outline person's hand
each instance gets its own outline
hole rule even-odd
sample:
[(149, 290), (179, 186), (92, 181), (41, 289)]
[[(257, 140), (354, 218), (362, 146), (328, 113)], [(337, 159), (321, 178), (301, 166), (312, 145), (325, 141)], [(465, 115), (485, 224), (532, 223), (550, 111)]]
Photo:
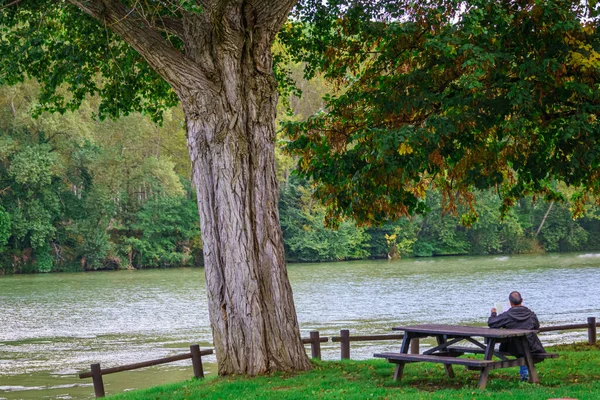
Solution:
[(491, 311), (491, 313), (496, 313), (497, 312), (496, 308), (492, 308)]

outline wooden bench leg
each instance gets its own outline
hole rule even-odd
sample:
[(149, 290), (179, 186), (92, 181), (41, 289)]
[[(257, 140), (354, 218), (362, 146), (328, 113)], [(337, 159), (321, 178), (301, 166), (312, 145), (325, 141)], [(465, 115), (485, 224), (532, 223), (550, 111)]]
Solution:
[(446, 372), (447, 376), (454, 379), (455, 375), (451, 364), (446, 364), (444, 365)]
[(484, 390), (486, 387), (489, 373), (490, 369), (489, 367), (484, 367), (481, 372), (478, 384), (480, 390)]
[(403, 374), (403, 373), (405, 362), (398, 362), (394, 373), (394, 378), (393, 376), (394, 381), (401, 381)]
[(444, 364), (444, 366), (446, 373), (449, 378), (454, 378), (455, 376), (453, 369), (451, 364)]
[[(454, 379), (455, 375), (451, 364), (444, 364), (444, 366), (447, 376)], [(444, 337), (442, 336), (438, 336), (436, 337), (438, 345), (440, 345), (444, 343), (446, 341)]]
[[(400, 352), (406, 354), (408, 353), (409, 348), (412, 338), (413, 340), (413, 336), (411, 333), (407, 332), (406, 332), (403, 339)], [(405, 362), (401, 361), (397, 363), (396, 368), (394, 374), (394, 381), (399, 381), (402, 379)]]

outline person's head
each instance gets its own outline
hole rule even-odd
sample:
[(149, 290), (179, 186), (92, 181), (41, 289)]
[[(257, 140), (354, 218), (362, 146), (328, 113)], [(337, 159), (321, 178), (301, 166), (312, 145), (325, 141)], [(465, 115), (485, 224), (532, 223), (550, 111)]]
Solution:
[(523, 300), (520, 293), (516, 291), (512, 291), (509, 296), (509, 300), (511, 305), (511, 307), (520, 306)]

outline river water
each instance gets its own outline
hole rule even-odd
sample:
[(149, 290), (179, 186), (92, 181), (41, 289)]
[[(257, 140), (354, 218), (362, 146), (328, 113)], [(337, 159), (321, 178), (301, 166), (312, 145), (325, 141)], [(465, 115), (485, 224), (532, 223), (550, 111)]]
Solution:
[[(8, 276), (0, 277), (0, 399), (77, 399), (94, 397), (90, 379), (81, 380), (75, 375), (96, 361), (108, 367), (168, 356), (189, 351), (189, 345), (197, 343), (203, 348), (211, 348), (211, 335), (207, 311), (203, 269), (173, 269), (166, 270), (130, 271)], [(391, 261), (364, 261), (289, 265), (288, 269), (303, 337), (308, 337), (309, 330), (319, 330), (322, 336), (339, 335), (339, 329), (350, 329), (352, 334), (390, 333), (391, 326), (410, 323), (447, 323), (476, 325), (485, 323), (491, 307), (498, 303), (507, 303), (507, 294), (513, 290), (521, 290), (526, 305), (535, 310), (543, 325), (585, 322), (588, 316), (600, 316), (600, 254), (563, 254), (559, 255), (529, 255), (494, 257), (445, 257)], [(104, 376), (107, 394), (189, 379), (192, 375), (191, 363), (187, 361)], [(376, 351), (398, 348), (397, 342), (352, 343), (351, 358), (368, 358)], [(585, 339), (586, 331), (543, 334), (543, 343), (567, 342)], [(339, 343), (323, 343), (323, 359), (339, 359)], [(214, 356), (208, 356), (204, 369), (209, 374), (215, 373)]]

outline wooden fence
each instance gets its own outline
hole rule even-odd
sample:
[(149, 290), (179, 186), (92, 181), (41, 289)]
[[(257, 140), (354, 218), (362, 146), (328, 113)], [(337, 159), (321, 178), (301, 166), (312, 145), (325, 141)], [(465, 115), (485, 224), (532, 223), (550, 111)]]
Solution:
[(91, 364), (91, 371), (85, 372), (79, 374), (79, 379), (92, 378), (96, 398), (104, 397), (105, 393), (103, 379), (103, 375), (142, 368), (157, 365), (174, 362), (191, 358), (195, 378), (199, 379), (204, 377), (202, 362), (202, 356), (213, 354), (213, 349), (204, 350), (200, 350), (199, 345), (192, 345), (190, 348), (190, 353), (181, 354), (159, 359), (147, 361), (110, 368), (102, 369), (99, 363)]
[[(109, 374), (183, 360), (191, 358), (195, 377), (200, 378), (204, 377), (202, 362), (202, 356), (213, 354), (213, 349), (204, 350), (200, 350), (199, 345), (191, 345), (189, 353), (182, 354), (155, 360), (148, 361), (116, 367), (101, 369), (99, 362), (91, 365), (91, 371), (86, 372), (79, 374), (80, 379), (92, 377), (96, 398), (105, 396), (104, 386), (102, 376)], [(340, 342), (341, 359), (350, 359), (350, 342), (370, 341), (403, 340), (403, 334), (373, 335), (361, 335), (351, 336), (349, 330), (345, 329), (340, 330), (340, 336), (331, 337), (331, 342)], [(542, 327), (538, 330), (542, 332), (558, 331), (588, 329), (588, 344), (597, 344), (597, 328), (600, 324), (596, 322), (596, 317), (588, 317), (587, 323), (562, 325)], [(317, 359), (321, 359), (321, 343), (325, 343), (329, 341), (329, 337), (320, 337), (319, 331), (310, 331), (310, 338), (302, 338), (302, 343), (311, 345), (311, 357)], [(411, 340), (411, 354), (419, 354), (419, 340)]]
[[(138, 369), (152, 366), (184, 360), (191, 358), (193, 367), (194, 375), (196, 379), (204, 378), (204, 374), (202, 362), (202, 356), (213, 354), (213, 349), (204, 350), (200, 350), (199, 345), (192, 345), (190, 348), (190, 353), (181, 354), (168, 357), (115, 367), (102, 369), (99, 363), (91, 364), (91, 370), (79, 374), (79, 379), (92, 378), (95, 396), (97, 398), (105, 397), (105, 392), (103, 380), (102, 376), (119, 372)], [(311, 345), (311, 358), (321, 359), (321, 348), (320, 343), (329, 342), (329, 337), (320, 337), (319, 331), (312, 331), (309, 338), (303, 338), (302, 343)]]

